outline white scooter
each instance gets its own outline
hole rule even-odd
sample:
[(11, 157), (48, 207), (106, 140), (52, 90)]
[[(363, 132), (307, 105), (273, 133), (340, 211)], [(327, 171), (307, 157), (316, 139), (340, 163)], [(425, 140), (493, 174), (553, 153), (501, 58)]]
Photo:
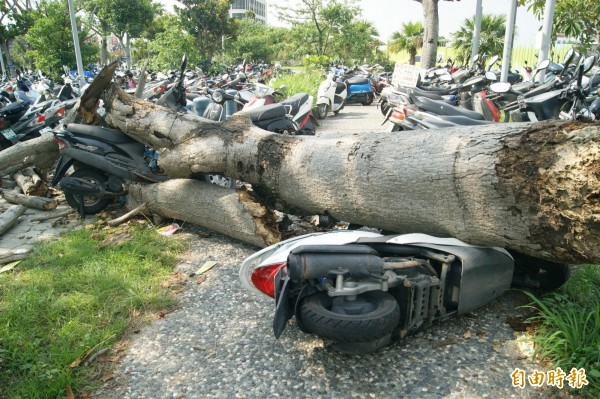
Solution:
[(332, 111), (336, 116), (344, 106), (345, 99), (347, 95), (347, 85), (343, 82), (335, 82), (333, 74), (329, 74), (325, 80), (320, 85), (318, 91), (318, 101), (317, 99), (318, 115), (319, 119), (324, 119), (329, 111)]

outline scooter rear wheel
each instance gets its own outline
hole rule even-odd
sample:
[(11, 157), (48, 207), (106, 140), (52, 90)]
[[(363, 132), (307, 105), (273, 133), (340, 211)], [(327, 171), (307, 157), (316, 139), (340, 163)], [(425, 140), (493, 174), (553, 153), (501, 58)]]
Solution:
[(330, 298), (326, 292), (320, 292), (306, 297), (302, 302), (300, 311), (301, 323), (306, 329), (323, 338), (342, 343), (360, 343), (371, 342), (389, 334), (397, 327), (400, 316), (400, 310), (398, 304), (391, 294), (381, 291), (369, 291), (357, 296), (356, 300), (348, 301), (343, 297)]
[[(113, 202), (113, 198), (83, 197), (84, 204), (83, 209), (85, 214), (95, 214), (103, 210), (110, 204)], [(88, 180), (100, 186), (106, 186), (106, 178), (100, 173), (92, 169), (83, 168), (85, 169), (78, 169), (69, 176)], [(79, 209), (79, 196), (69, 193), (65, 193), (65, 199), (70, 206), (75, 209)]]

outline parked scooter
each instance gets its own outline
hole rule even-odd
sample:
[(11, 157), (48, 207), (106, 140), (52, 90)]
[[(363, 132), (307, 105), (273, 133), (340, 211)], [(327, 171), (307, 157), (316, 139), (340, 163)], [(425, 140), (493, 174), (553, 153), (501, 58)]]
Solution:
[(319, 119), (324, 119), (329, 111), (333, 112), (336, 116), (344, 106), (344, 103), (347, 96), (347, 87), (345, 83), (341, 82), (335, 82), (333, 73), (330, 73), (320, 85), (318, 89), (318, 94), (317, 107)]
[(275, 337), (279, 338), (286, 328), (289, 319), (295, 317), (297, 326), (304, 332), (314, 334), (333, 343), (333, 349), (352, 354), (373, 352), (391, 343), (394, 337), (403, 337), (417, 332), (452, 315), (462, 315), (491, 302), (510, 288), (511, 284), (546, 289), (555, 289), (567, 280), (569, 269), (567, 264), (551, 262), (507, 251), (501, 248), (474, 246), (453, 238), (440, 238), (422, 234), (392, 235), (386, 236), (364, 231), (339, 231), (327, 233), (316, 233), (290, 239), (261, 250), (243, 261), (239, 273), (243, 285), (251, 291), (267, 295), (275, 300), (275, 312), (273, 326)]
[(358, 103), (364, 105), (371, 105), (375, 97), (375, 89), (372, 84), (371, 79), (367, 76), (359, 76), (346, 79), (341, 82), (346, 85), (347, 91), (347, 95), (345, 99), (345, 103), (348, 104)]
[[(567, 82), (564, 88), (548, 91), (535, 95), (523, 96), (519, 97), (518, 101), (509, 105), (504, 108), (504, 112), (510, 112), (510, 117), (513, 122), (520, 122), (556, 119), (575, 119), (577, 115), (579, 106), (586, 100), (586, 92), (582, 84), (584, 74), (590, 71), (596, 62), (596, 56), (585, 57), (581, 56), (577, 65), (574, 79)], [(495, 83), (491, 88), (494, 92), (503, 93), (507, 92), (512, 89), (509, 83)]]

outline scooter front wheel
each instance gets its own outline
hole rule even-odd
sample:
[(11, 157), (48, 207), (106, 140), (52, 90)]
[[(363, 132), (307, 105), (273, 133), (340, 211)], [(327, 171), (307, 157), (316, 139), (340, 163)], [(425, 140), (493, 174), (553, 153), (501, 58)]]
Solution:
[(328, 105), (326, 104), (318, 104), (318, 110), (317, 114), (319, 119), (325, 119), (327, 115), (328, 109)]
[[(85, 214), (91, 215), (100, 212), (113, 202), (114, 198), (103, 198), (84, 196), (83, 199), (83, 210)], [(106, 186), (106, 178), (100, 173), (91, 169), (83, 168), (85, 169), (78, 169), (70, 175), (71, 177), (83, 179), (87, 180), (99, 186), (104, 187)], [(65, 199), (70, 206), (75, 209), (79, 209), (80, 203), (80, 196), (69, 193), (65, 193)]]
[(400, 310), (398, 304), (391, 294), (381, 291), (369, 291), (357, 296), (355, 300), (350, 301), (343, 297), (329, 297), (326, 292), (320, 292), (306, 297), (302, 302), (300, 311), (301, 323), (309, 331), (323, 338), (342, 343), (364, 343), (373, 341), (388, 335), (397, 327), (400, 317)]

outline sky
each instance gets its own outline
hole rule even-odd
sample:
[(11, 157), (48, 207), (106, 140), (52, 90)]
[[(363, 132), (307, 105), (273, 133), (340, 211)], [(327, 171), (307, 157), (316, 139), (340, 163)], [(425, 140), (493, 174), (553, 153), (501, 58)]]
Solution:
[[(423, 15), (421, 4), (413, 0), (359, 0), (358, 4), (362, 7), (362, 17), (372, 22), (377, 29), (381, 40), (386, 42), (395, 31), (400, 31), (403, 23), (413, 21), (422, 21)], [(462, 0), (458, 1), (439, 1), (440, 35), (450, 38), (452, 32), (458, 30), (466, 18), (471, 18), (475, 15), (476, 0)], [(542, 22), (538, 22), (534, 16), (524, 7), (518, 7), (516, 24), (517, 28), (517, 36), (515, 40), (515, 46), (535, 46), (537, 31), (541, 28)], [(507, 14), (509, 5), (507, 0), (482, 0), (483, 14)], [(278, 21), (270, 4), (284, 4), (287, 0), (269, 0), (269, 8), (268, 23), (277, 26), (285, 26)], [(172, 0), (157, 0), (169, 10), (176, 1)], [(288, 0), (290, 4), (294, 0)]]

